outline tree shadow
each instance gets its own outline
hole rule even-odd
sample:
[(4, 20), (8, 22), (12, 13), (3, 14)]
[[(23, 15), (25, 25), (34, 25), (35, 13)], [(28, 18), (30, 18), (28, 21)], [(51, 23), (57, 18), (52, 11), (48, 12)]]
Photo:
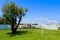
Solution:
[(23, 35), (30, 32), (26, 31), (17, 31), (14, 35), (12, 32), (8, 33), (7, 34), (11, 37), (17, 35)]

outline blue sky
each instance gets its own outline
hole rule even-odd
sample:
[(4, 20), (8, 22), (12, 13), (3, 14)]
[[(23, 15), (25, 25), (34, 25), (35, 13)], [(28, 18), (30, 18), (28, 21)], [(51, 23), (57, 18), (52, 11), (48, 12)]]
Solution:
[[(27, 23), (31, 22), (30, 21), (30, 19), (33, 23), (36, 22), (36, 18), (43, 18), (41, 17), (48, 18), (50, 20), (58, 20), (56, 21), (60, 22), (60, 0), (8, 0), (8, 2), (11, 2), (12, 1), (16, 3), (16, 5), (20, 7), (20, 6), (24, 8), (28, 8), (28, 12), (27, 12), (25, 17), (22, 18), (22, 22)], [(6, 1), (4, 0), (0, 0), (0, 9), (2, 8), (2, 4)], [(0, 11), (0, 17), (2, 14), (1, 9)]]

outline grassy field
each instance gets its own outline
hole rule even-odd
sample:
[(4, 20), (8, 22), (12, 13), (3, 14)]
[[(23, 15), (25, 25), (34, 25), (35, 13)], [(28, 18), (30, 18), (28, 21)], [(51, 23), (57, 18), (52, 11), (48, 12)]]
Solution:
[(0, 40), (60, 40), (60, 31), (54, 30), (44, 30), (44, 34), (42, 36), (42, 32), (41, 29), (18, 29), (18, 30), (17, 34), (13, 34), (9, 33), (12, 31), (8, 30), (0, 30)]

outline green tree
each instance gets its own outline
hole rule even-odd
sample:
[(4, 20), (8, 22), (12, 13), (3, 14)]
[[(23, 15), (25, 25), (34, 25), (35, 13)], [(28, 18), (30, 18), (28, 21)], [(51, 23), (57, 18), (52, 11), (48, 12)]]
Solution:
[[(15, 3), (11, 2), (7, 4), (5, 3), (3, 4), (2, 9), (3, 13), (3, 17), (6, 18), (9, 23), (10, 25), (11, 23), (11, 29), (12, 33), (14, 33), (15, 34), (20, 23), (23, 16), (25, 16), (25, 14), (28, 10), (26, 9), (28, 8), (24, 9), (21, 7), (16, 6)], [(17, 21), (17, 17), (18, 19), (20, 21)], [(18, 22), (18, 23), (17, 24), (17, 22)]]
[(0, 24), (9, 24), (9, 23), (6, 18), (2, 17), (0, 17)]

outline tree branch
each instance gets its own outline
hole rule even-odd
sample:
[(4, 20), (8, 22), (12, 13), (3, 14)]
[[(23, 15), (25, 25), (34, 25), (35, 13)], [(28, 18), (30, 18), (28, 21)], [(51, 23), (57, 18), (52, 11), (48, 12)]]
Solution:
[(21, 15), (18, 22), (18, 23), (16, 27), (16, 29), (17, 29), (21, 21), (22, 17)]
[(11, 20), (7, 17), (8, 20), (11, 25)]

